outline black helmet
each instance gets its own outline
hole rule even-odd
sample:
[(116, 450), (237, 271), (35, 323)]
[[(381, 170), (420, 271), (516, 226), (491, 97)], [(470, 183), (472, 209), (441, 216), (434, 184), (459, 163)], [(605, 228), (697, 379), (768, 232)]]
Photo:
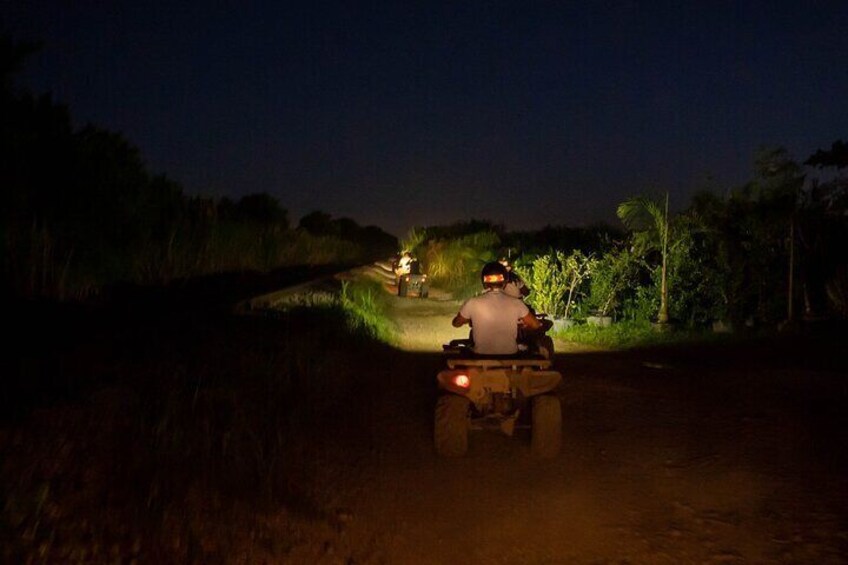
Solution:
[(484, 287), (489, 288), (499, 288), (504, 286), (508, 277), (508, 272), (505, 266), (498, 262), (490, 262), (483, 266), (481, 273), (481, 281)]

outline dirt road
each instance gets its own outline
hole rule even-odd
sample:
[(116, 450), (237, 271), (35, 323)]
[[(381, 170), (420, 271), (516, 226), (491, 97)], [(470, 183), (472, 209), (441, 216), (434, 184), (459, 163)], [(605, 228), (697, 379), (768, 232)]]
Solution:
[(431, 446), (434, 378), (442, 363), (434, 349), (448, 338), (464, 334), (448, 325), (457, 303), (435, 292), (430, 300), (394, 298), (393, 313), (402, 330), (404, 349), (393, 359), (376, 360), (365, 381), (369, 402), (340, 421), (342, 433), (332, 444), (325, 480), (351, 518), (344, 531), (345, 544), (360, 562), (441, 564), (646, 563), (841, 563), (848, 561), (848, 488), (845, 483), (848, 390), (844, 362), (833, 359), (826, 343), (789, 342), (613, 353), (559, 354), (556, 365), (566, 378), (559, 395), (563, 403), (564, 449), (552, 462), (532, 459), (526, 435), (510, 438), (483, 432), (472, 436), (469, 455), (459, 460), (438, 459)]
[(384, 269), (364, 268), (345, 275), (383, 280), (401, 336), (398, 348), (350, 332), (336, 311), (317, 309), (284, 316), (233, 316), (220, 298), (184, 305), (184, 291), (172, 300), (133, 301), (106, 309), (28, 305), (9, 312), (13, 354), (0, 359), (7, 382), (0, 442), (0, 561), (12, 563), (301, 564), (615, 564), (748, 563), (838, 564), (848, 562), (848, 358), (844, 355), (845, 336), (835, 334), (623, 352), (591, 352), (557, 343), (556, 368), (562, 372), (564, 448), (555, 460), (532, 458), (525, 429), (512, 438), (489, 432), (473, 432), (466, 458), (437, 458), (432, 445), (435, 375), (443, 366), (440, 344), (466, 333), (449, 325), (459, 303), (433, 288), (428, 299), (396, 298)]

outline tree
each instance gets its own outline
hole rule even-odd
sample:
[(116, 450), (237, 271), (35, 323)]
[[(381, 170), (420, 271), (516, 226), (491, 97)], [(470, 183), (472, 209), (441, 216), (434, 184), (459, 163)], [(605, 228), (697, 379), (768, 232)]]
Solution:
[(822, 171), (822, 178), (812, 178), (803, 192), (797, 216), (798, 240), (803, 253), (800, 264), (800, 273), (806, 316), (816, 316), (826, 314), (828, 310), (844, 315), (848, 312), (845, 298), (848, 294), (848, 252), (843, 242), (848, 238), (848, 178), (842, 170), (848, 167), (848, 144), (839, 140), (831, 144), (831, 149), (827, 151), (819, 149), (805, 161), (805, 165), (813, 166)]
[(333, 226), (331, 214), (318, 210), (314, 210), (301, 218), (299, 222), (299, 227), (314, 235), (329, 235), (333, 233)]
[(829, 151), (819, 149), (804, 162), (805, 165), (811, 166), (815, 166), (819, 168), (833, 167), (840, 169), (848, 167), (848, 143), (841, 140), (833, 142)]
[(254, 222), (264, 225), (274, 225), (284, 230), (288, 228), (288, 224), (287, 211), (281, 207), (277, 199), (266, 193), (259, 193), (243, 196), (235, 206), (235, 211), (237, 219), (241, 221)]
[(642, 255), (652, 250), (659, 250), (661, 257), (661, 276), (660, 305), (657, 320), (661, 325), (669, 323), (668, 306), (668, 279), (667, 281), (669, 235), (670, 229), (668, 209), (669, 196), (666, 191), (664, 204), (656, 200), (643, 196), (631, 198), (618, 206), (617, 215), (629, 230), (633, 230), (634, 246)]

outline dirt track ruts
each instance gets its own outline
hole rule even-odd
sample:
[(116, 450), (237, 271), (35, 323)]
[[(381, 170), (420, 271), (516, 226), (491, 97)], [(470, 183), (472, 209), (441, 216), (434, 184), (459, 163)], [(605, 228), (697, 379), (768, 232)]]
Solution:
[(370, 396), (366, 406), (351, 412), (337, 457), (354, 463), (340, 476), (328, 467), (328, 481), (334, 481), (342, 503), (356, 518), (346, 534), (372, 546), (375, 563), (670, 563), (844, 563), (848, 554), (846, 466), (846, 365), (810, 362), (809, 355), (828, 355), (828, 343), (787, 342), (557, 355), (556, 365), (566, 378), (560, 394), (563, 405), (564, 447), (561, 456), (551, 461), (533, 459), (525, 433), (511, 438), (481, 431), (472, 437), (469, 455), (459, 460), (441, 459), (434, 454), (431, 439), (435, 373), (442, 365), (437, 349), (446, 336), (462, 337), (463, 331), (449, 327), (457, 303), (436, 291), (429, 300), (393, 298), (393, 314), (402, 329), (402, 350), (392, 359), (376, 360), (362, 378)]

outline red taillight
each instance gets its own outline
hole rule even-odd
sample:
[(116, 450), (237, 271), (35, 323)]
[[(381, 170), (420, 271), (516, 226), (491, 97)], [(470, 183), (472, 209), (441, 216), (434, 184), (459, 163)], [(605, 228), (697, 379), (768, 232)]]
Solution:
[(468, 376), (464, 374), (460, 374), (453, 377), (453, 381), (456, 386), (463, 388), (468, 388), (470, 385), (470, 380)]

